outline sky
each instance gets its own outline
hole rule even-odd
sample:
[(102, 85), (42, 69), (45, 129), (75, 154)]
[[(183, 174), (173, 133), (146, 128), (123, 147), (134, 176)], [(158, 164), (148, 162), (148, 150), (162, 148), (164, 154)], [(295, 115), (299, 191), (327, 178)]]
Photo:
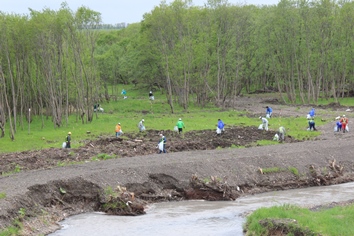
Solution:
[[(101, 13), (102, 21), (107, 24), (126, 23), (135, 23), (139, 22), (143, 19), (143, 15), (150, 12), (161, 3), (161, 0), (65, 0), (0, 0), (0, 11), (7, 13), (24, 14), (29, 15), (29, 8), (38, 11), (48, 8), (54, 10), (60, 9), (61, 3), (66, 2), (71, 10), (76, 11), (79, 7), (84, 6)], [(229, 4), (247, 4), (262, 5), (277, 4), (279, 0), (229, 0)], [(208, 0), (193, 0), (193, 5), (198, 6), (203, 6)], [(172, 0), (167, 0), (166, 2), (171, 4)]]

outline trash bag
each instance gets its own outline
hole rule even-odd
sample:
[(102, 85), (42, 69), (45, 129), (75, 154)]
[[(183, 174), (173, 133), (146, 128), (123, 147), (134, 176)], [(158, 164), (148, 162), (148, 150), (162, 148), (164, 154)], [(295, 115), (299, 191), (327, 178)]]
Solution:
[(163, 151), (163, 146), (164, 142), (162, 140), (158, 145), (159, 150)]
[(63, 142), (62, 147), (62, 148), (66, 148), (66, 142)]
[(145, 131), (146, 130), (145, 126), (142, 126), (140, 129), (140, 131)]
[(306, 118), (309, 119), (311, 118), (310, 114), (307, 114)]
[(219, 134), (221, 134), (222, 130), (221, 129), (217, 127), (216, 129), (216, 133)]
[(273, 138), (273, 141), (279, 141), (279, 135), (277, 134), (275, 134)]
[(266, 118), (270, 118), (270, 114), (266, 114)]
[(259, 130), (263, 130), (263, 124), (260, 124), (258, 128)]
[(334, 132), (338, 132), (338, 127), (336, 126), (334, 126)]
[(176, 126), (174, 126), (174, 131), (178, 132), (178, 127)]
[(150, 96), (149, 99), (153, 101), (154, 101), (154, 96)]
[(349, 132), (349, 126), (347, 125), (345, 129), (346, 129), (346, 132)]

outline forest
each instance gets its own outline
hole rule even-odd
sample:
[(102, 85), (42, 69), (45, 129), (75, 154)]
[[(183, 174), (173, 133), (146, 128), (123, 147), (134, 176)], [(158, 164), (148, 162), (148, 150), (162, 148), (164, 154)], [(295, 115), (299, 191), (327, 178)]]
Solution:
[(192, 0), (176, 0), (169, 4), (163, 1), (143, 17), (141, 22), (119, 29), (101, 29), (102, 22), (100, 13), (84, 7), (73, 12), (65, 2), (57, 12), (47, 8), (40, 11), (31, 10), (28, 16), (0, 12), (0, 137), (4, 137), (6, 123), (9, 128), (10, 138), (14, 138), (17, 129), (31, 120), (31, 116), (40, 116), (42, 120), (50, 118), (55, 128), (67, 123), (69, 115), (75, 115), (78, 121), (85, 123), (92, 121), (94, 104), (111, 100), (121, 92), (117, 90), (117, 84), (132, 84), (145, 87), (149, 90), (163, 90), (172, 113), (177, 105), (187, 110), (192, 98), (201, 108), (210, 102), (222, 106), (228, 103), (237, 101), (237, 97), (244, 94), (260, 92), (275, 92), (281, 94), (284, 103), (316, 104), (320, 98), (338, 98), (352, 95), (354, 84), (353, 64), (354, 60), (354, 1), (309, 0), (281, 0), (277, 5), (234, 5), (225, 0), (208, 0), (204, 7), (193, 6)]

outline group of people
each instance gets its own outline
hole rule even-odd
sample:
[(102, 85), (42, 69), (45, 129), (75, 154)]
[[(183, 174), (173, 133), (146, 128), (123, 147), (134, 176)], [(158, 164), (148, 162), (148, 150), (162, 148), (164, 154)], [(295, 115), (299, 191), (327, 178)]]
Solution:
[(344, 133), (349, 131), (349, 129), (348, 125), (349, 119), (344, 115), (341, 116), (343, 117), (336, 117), (336, 125), (334, 131), (338, 132), (342, 131)]

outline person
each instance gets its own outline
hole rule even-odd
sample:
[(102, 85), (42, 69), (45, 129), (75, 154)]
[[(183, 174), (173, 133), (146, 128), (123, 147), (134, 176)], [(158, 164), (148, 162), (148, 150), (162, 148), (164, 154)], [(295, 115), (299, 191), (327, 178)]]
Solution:
[(340, 117), (339, 117), (335, 120), (337, 120), (336, 123), (336, 130), (334, 131), (338, 132), (342, 130), (342, 123), (340, 121)]
[(279, 126), (279, 132), (278, 130), (280, 141), (284, 141), (285, 139), (286, 130), (285, 129), (282, 125), (280, 128)]
[(262, 120), (263, 129), (267, 131), (268, 131), (268, 120), (264, 117), (261, 116), (258, 118)]
[(124, 99), (128, 98), (127, 97), (126, 95), (127, 93), (125, 89), (122, 89), (121, 95), (122, 94)]
[(272, 114), (272, 108), (268, 106), (266, 106), (266, 118), (271, 118)]
[(181, 134), (183, 130), (183, 128), (185, 128), (184, 122), (183, 122), (181, 118), (180, 117), (176, 125), (178, 129), (178, 132)]
[(71, 148), (71, 132), (68, 132), (68, 134), (66, 138), (66, 148)]
[(98, 104), (96, 105), (95, 103), (94, 108), (94, 112), (98, 112), (96, 111), (100, 112), (104, 112), (104, 109), (100, 107), (100, 104)]
[(118, 137), (122, 134), (122, 130), (121, 125), (122, 124), (118, 123), (115, 128), (116, 136), (117, 137)]
[(343, 133), (345, 133), (347, 128), (348, 123), (348, 119), (344, 114), (340, 120), (341, 125), (342, 123), (342, 127)]
[(160, 134), (160, 138), (158, 143), (159, 153), (160, 155), (163, 151), (163, 153), (167, 153), (166, 149), (165, 148), (166, 141), (167, 141), (165, 136), (162, 134)]
[(315, 110), (316, 109), (312, 108), (309, 113), (308, 113), (310, 118), (314, 118), (315, 116)]
[(308, 130), (309, 129), (310, 131), (314, 130), (312, 131), (316, 131), (314, 117), (311, 117), (308, 122), (309, 126)]
[(216, 130), (217, 134), (218, 135), (222, 135), (220, 134), (224, 131), (224, 127), (225, 125), (221, 119), (218, 119), (217, 128), (217, 132)]
[(145, 127), (143, 123), (144, 123), (144, 119), (142, 119), (138, 124), (139, 131), (141, 132), (145, 130)]
[(149, 94), (149, 100), (152, 100), (153, 102), (154, 98), (152, 91), (150, 91)]

